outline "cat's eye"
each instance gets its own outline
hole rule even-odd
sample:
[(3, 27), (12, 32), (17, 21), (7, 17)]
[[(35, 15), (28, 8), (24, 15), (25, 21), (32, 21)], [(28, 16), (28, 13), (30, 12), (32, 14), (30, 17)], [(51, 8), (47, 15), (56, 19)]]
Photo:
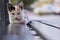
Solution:
[(21, 13), (16, 13), (19, 15)]
[(12, 15), (15, 15), (13, 12)]

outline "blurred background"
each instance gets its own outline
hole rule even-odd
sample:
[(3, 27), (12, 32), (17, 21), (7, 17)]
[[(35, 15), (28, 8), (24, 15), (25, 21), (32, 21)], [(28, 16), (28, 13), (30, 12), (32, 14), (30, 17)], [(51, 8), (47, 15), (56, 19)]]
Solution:
[[(52, 13), (60, 14), (59, 10), (60, 12), (60, 0), (10, 0), (8, 1), (14, 5), (18, 4), (20, 1), (23, 1), (25, 6), (25, 9), (32, 9), (34, 13), (41, 15), (46, 14), (54, 14)], [(44, 9), (44, 10), (43, 11), (43, 9)]]

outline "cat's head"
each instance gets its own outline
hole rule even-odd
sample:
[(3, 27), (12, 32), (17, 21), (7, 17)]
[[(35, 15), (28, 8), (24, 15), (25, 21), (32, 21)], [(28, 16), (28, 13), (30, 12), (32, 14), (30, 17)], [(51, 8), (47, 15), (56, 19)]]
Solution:
[(13, 5), (8, 3), (7, 6), (7, 8), (9, 16), (10, 21), (14, 22), (12, 21), (16, 22), (19, 22), (22, 18), (22, 11), (24, 6), (23, 2), (20, 2), (18, 5), (14, 6)]

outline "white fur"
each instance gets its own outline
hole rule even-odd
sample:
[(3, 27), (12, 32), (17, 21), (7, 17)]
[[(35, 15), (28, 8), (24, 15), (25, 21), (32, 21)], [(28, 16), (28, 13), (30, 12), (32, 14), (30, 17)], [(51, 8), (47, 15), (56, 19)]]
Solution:
[[(11, 15), (11, 12), (8, 11), (9, 15), (9, 19), (10, 23), (20, 23), (22, 19), (23, 20), (27, 21), (24, 23), (28, 23), (29, 22), (28, 13), (27, 11), (23, 9), (24, 10), (19, 9), (21, 10), (17, 11), (17, 6), (15, 6), (15, 11), (13, 13), (16, 15)], [(16, 21), (15, 19), (16, 17), (20, 19), (21, 18), (22, 18), (20, 21)], [(17, 15), (18, 12), (22, 14)]]

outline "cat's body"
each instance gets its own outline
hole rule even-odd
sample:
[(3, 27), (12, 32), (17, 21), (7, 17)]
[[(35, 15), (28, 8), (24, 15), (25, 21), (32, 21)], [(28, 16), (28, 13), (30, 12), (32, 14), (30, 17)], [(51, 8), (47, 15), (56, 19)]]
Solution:
[[(21, 25), (21, 24), (25, 25), (29, 22), (28, 13), (26, 10), (24, 10), (22, 1), (20, 4), (16, 6), (12, 6), (11, 4), (8, 4), (8, 11), (9, 17), (9, 21), (11, 25), (11, 26), (8, 27), (8, 33), (10, 34), (12, 32), (14, 34), (18, 33), (19, 34), (19, 32), (17, 32), (17, 30), (22, 28)], [(14, 26), (13, 27), (14, 24), (18, 24)], [(20, 24), (19, 26), (17, 25)]]

